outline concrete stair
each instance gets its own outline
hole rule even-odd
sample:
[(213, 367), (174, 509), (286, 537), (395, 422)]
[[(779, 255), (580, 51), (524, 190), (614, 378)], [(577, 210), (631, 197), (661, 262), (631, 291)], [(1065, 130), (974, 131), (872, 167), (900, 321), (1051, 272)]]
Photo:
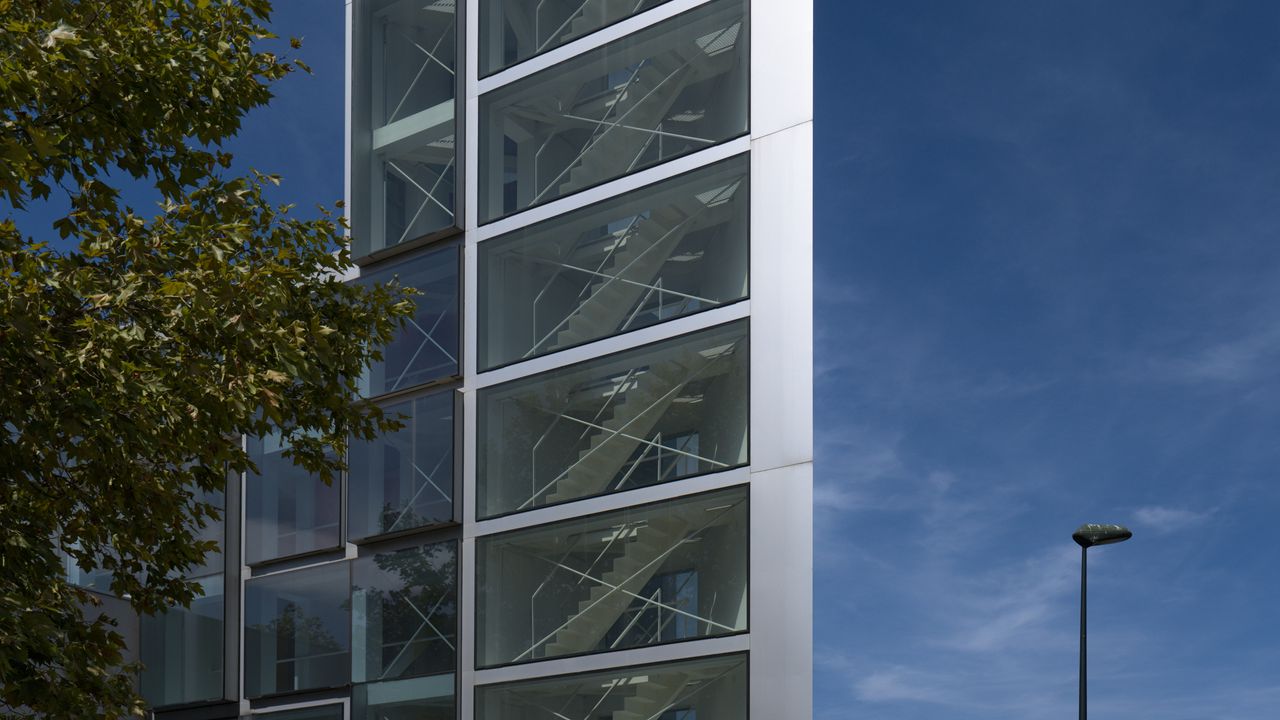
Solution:
[(667, 409), (681, 394), (681, 389), (694, 377), (705, 377), (710, 364), (718, 360), (704, 358), (698, 352), (688, 351), (673, 361), (653, 366), (630, 381), (629, 386), (620, 390), (608, 417), (598, 424), (604, 429), (594, 431), (586, 447), (579, 454), (577, 460), (558, 481), (544, 500), (548, 503), (561, 502), (599, 493), (607, 487), (641, 443), (637, 438), (647, 438)]
[[(684, 538), (689, 529), (688, 522), (679, 517), (659, 517), (648, 520), (646, 525), (635, 529), (633, 538), (627, 541), (622, 552), (600, 579), (609, 585), (593, 584), (586, 599), (579, 602), (577, 611), (570, 622), (558, 631), (545, 646), (545, 658), (585, 652), (594, 648), (635, 599), (630, 593), (638, 593), (661, 567), (669, 550)], [(592, 581), (584, 579), (584, 584)]]

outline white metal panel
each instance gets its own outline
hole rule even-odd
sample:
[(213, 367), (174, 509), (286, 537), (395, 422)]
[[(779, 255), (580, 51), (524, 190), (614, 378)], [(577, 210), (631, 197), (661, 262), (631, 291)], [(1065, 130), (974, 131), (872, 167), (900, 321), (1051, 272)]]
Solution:
[(751, 537), (749, 622), (751, 631), (750, 681), (750, 717), (775, 719), (812, 717), (812, 463), (804, 463), (752, 474), (750, 502)]
[(813, 410), (812, 385), (812, 123), (805, 123), (752, 142), (751, 245), (752, 343), (751, 366), (751, 461), (753, 472), (812, 460)]
[(634, 489), (580, 500), (477, 522), (471, 528), (469, 536), (481, 536), (583, 517), (676, 498), (743, 484), (750, 480), (749, 470), (744, 467)]
[(751, 7), (751, 122), (752, 136), (758, 138), (813, 119), (813, 0), (753, 0)]
[(662, 5), (595, 31), (576, 40), (550, 50), (485, 78), (479, 81), (479, 92), (484, 93), (521, 79), (576, 56), (630, 35), (642, 29), (703, 4), (710, 0), (673, 0)]
[[(479, 685), (530, 679), (645, 664), (671, 662), (691, 658), (745, 651), (750, 647), (750, 639), (744, 635), (736, 635), (637, 648), (606, 653), (541, 661), (510, 666), (475, 671), (475, 684)], [(780, 719), (800, 716), (790, 714), (772, 716)]]
[[(477, 240), (483, 241), (609, 198), (627, 193), (639, 188), (704, 166), (746, 151), (751, 147), (749, 138), (744, 136), (660, 164), (523, 211), (489, 223), (478, 229)], [(469, 162), (474, 160), (469, 155)]]
[(563, 350), (476, 375), (470, 383), (471, 389), (478, 389), (567, 366), (576, 363), (612, 354), (747, 317), (750, 313), (750, 301), (739, 301), (732, 304), (703, 311)]

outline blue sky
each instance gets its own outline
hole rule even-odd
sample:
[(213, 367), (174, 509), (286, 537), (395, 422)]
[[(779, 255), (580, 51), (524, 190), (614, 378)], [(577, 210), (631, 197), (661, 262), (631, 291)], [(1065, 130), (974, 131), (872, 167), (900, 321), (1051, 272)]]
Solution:
[(1091, 552), (1091, 706), (1096, 717), (1275, 718), (1280, 711), (1278, 468), (1280, 464), (1280, 59), (1280, 4), (1265, 2), (818, 2), (816, 221), (817, 426), (816, 713), (819, 718), (1063, 718), (1075, 712), (1079, 558), (1069, 534), (1081, 521), (1121, 522), (1135, 529), (1132, 542)]
[[(816, 389), (817, 438), (815, 715), (821, 719), (1069, 718), (1075, 707), (1079, 555), (1069, 533), (1083, 521), (1126, 522), (1136, 538), (1091, 554), (1091, 704), (1095, 717), (1159, 717), (1166, 720), (1275, 718), (1280, 707), (1280, 533), (1277, 476), (1280, 459), (1280, 2), (1111, 1), (817, 2)], [(279, 0), (276, 26), (306, 40), (301, 54), (317, 74), (287, 78), (271, 106), (252, 113), (233, 148), (242, 164), (286, 175), (281, 199), (330, 203), (342, 195), (342, 9), (339, 1)]]

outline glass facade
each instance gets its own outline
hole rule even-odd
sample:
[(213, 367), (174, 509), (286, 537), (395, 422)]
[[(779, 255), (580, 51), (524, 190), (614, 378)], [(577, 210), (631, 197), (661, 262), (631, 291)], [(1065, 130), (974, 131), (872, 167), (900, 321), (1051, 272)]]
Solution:
[(140, 693), (153, 706), (173, 705), (220, 699), (225, 691), (223, 683), (225, 627), (224, 579), (221, 574), (199, 580), (201, 591), (188, 608), (174, 608), (164, 613), (140, 618), (139, 658), (145, 667), (140, 676)]
[(451, 540), (418, 547), (376, 554), (355, 561), (352, 568), (353, 656), (353, 681), (358, 682), (392, 680), (414, 676), (452, 673), (456, 667), (457, 649), (457, 544)]
[(340, 517), (340, 486), (337, 482), (327, 483), (297, 465), (282, 454), (289, 448), (279, 435), (264, 438), (248, 438), (248, 452), (260, 471), (246, 477), (246, 529), (245, 560), (251, 564), (338, 547), (341, 540)]
[[(226, 512), (198, 533), (222, 546), (187, 574), (202, 590), (191, 606), (120, 624), (145, 667), (138, 680), (147, 702), (170, 718), (302, 720), (731, 720), (807, 715), (808, 560), (803, 502), (808, 496), (799, 399), (812, 358), (803, 342), (810, 285), (801, 265), (809, 251), (804, 144), (782, 139), (809, 132), (772, 102), (789, 61), (771, 56), (793, 43), (807, 0), (349, 0), (347, 200), (356, 283), (395, 282), (416, 289), (414, 311), (359, 379), (361, 399), (404, 423), (401, 429), (348, 443), (342, 475), (329, 485), (293, 464), (280, 435), (245, 439), (257, 472), (230, 477), (225, 495), (203, 497)], [(109, 593), (110, 574), (67, 564), (68, 579)], [(751, 46), (766, 53), (768, 72), (751, 79)], [(752, 562), (768, 570), (752, 585)]]
[(742, 0), (717, 0), (486, 94), (479, 100), (479, 219), (483, 223), (713, 145), (747, 132), (748, 86), (746, 35), (746, 3)]
[(457, 56), (457, 10), (455, 0), (369, 0), (358, 4), (368, 35), (369, 60), (357, 94), (366, 99), (369, 127), (368, 184), (360, 189), (353, 232), (355, 255), (362, 256), (458, 226), (456, 135)]
[(517, 231), (481, 244), (479, 252), (478, 351), (482, 369), (522, 360), (737, 301), (747, 296), (748, 264), (749, 169), (746, 156), (740, 156)]
[(516, 0), (481, 0), (479, 24), (480, 41), (480, 71), (482, 75), (491, 74), (541, 53), (577, 39), (597, 30), (662, 4), (668, 0), (544, 0), (535, 4)]
[(358, 685), (353, 689), (352, 720), (452, 720), (456, 717), (455, 700), (455, 675), (449, 674), (403, 680)]
[(250, 579), (245, 585), (244, 628), (244, 691), (247, 698), (307, 689), (337, 687), (347, 683), (350, 676), (350, 633), (349, 568), (346, 563), (334, 563)]
[(744, 464), (748, 456), (748, 392), (749, 352), (746, 323), (738, 322), (483, 390), (478, 397), (477, 462), (477, 511), (483, 517), (512, 513), (586, 497), (675, 480)]
[(453, 518), (455, 429), (454, 422), (454, 391), (442, 391), (386, 406), (384, 411), (390, 416), (399, 417), (405, 425), (401, 430), (385, 434), (372, 441), (353, 441), (349, 449), (348, 501), (349, 539), (359, 539), (450, 522)]
[(382, 349), (383, 358), (367, 371), (362, 384), (365, 395), (370, 397), (407, 389), (415, 386), (456, 376), (459, 372), (459, 249), (457, 245), (448, 246), (363, 274), (360, 283), (384, 283), (396, 278), (402, 285), (416, 289), (416, 311), (392, 342)]
[(747, 495), (744, 487), (726, 490), (478, 539), (476, 545), (476, 658), (481, 667), (630, 648), (741, 632), (747, 628)]
[(650, 665), (563, 677), (511, 683), (485, 687), (477, 693), (476, 720), (540, 720), (554, 715), (563, 718), (620, 718), (646, 720), (741, 720), (747, 717), (747, 660), (745, 654), (660, 665)]

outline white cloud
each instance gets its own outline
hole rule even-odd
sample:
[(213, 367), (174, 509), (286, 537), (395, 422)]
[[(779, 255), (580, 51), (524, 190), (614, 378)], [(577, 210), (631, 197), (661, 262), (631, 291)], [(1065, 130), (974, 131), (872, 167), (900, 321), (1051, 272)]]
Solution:
[(1137, 509), (1134, 513), (1135, 523), (1161, 534), (1170, 533), (1203, 523), (1213, 514), (1215, 510), (1197, 511), (1159, 506), (1148, 506)]

